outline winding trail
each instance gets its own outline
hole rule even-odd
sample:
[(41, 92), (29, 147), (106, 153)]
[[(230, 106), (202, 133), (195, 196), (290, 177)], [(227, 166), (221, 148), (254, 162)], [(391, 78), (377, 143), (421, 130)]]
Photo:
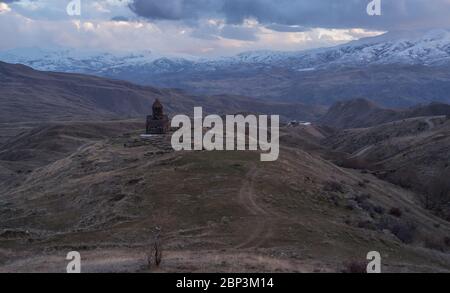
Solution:
[(425, 122), (428, 124), (429, 128), (429, 129), (433, 129), (436, 128), (436, 123), (432, 120), (440, 119), (444, 119), (447, 117), (445, 116), (432, 116), (434, 117), (429, 117), (425, 119)]
[(268, 220), (275, 215), (268, 211), (258, 203), (255, 197), (255, 187), (254, 189), (255, 180), (258, 174), (257, 166), (253, 165), (246, 175), (243, 184), (240, 189), (238, 198), (240, 203), (256, 220), (256, 226), (250, 227), (252, 230), (249, 236), (246, 240), (234, 247), (235, 249), (252, 248), (261, 246), (272, 234), (274, 227), (274, 223)]
[(366, 153), (373, 149), (374, 145), (371, 145), (367, 146), (362, 149), (355, 154), (350, 157), (349, 159), (352, 159), (357, 158), (362, 156)]

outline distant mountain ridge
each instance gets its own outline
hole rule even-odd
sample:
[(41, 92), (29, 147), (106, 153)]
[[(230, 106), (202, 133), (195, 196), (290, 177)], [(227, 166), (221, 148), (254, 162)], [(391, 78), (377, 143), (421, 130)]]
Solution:
[(191, 95), (179, 90), (169, 89), (161, 89), (145, 86), (136, 85), (128, 82), (85, 75), (36, 71), (26, 66), (0, 62), (0, 123), (42, 121), (110, 120), (115, 119), (145, 117), (151, 110), (151, 106), (157, 97), (163, 102), (167, 112), (171, 114), (184, 113), (189, 115), (193, 114), (193, 108), (201, 105), (206, 113), (229, 114), (245, 111), (249, 112), (280, 115), (282, 120), (297, 119), (313, 120), (323, 110), (319, 107), (314, 107), (303, 105), (299, 103), (288, 103), (264, 101), (246, 97), (229, 95), (211, 96)]
[(46, 50), (33, 48), (0, 52), (0, 59), (7, 62), (24, 64), (40, 70), (86, 74), (129, 81), (137, 84), (171, 88), (179, 88), (195, 94), (219, 95), (224, 93), (287, 102), (296, 102), (313, 105), (329, 106), (337, 101), (358, 98), (365, 98), (387, 107), (401, 108), (436, 101), (450, 103), (450, 30), (433, 30), (424, 32), (390, 32), (380, 36), (363, 39), (339, 46), (298, 52), (283, 52), (265, 51), (245, 52), (235, 56), (210, 59), (181, 56), (164, 56), (151, 52), (117, 53), (87, 52), (75, 50)]
[(428, 105), (423, 105), (404, 110), (396, 110), (383, 108), (370, 101), (363, 99), (357, 99), (353, 100), (338, 102), (332, 106), (326, 114), (319, 119), (320, 123), (328, 126), (332, 126), (338, 128), (361, 128), (370, 127), (386, 123), (415, 117), (450, 116), (450, 105), (441, 103), (432, 103)]
[(354, 66), (392, 64), (400, 64), (438, 66), (450, 64), (450, 30), (441, 29), (424, 32), (390, 32), (376, 37), (366, 38), (335, 47), (317, 49), (295, 52), (284, 52), (264, 50), (244, 52), (231, 57), (209, 58), (202, 58), (190, 56), (166, 56), (149, 51), (129, 53), (114, 53), (106, 52), (68, 49), (64, 48), (60, 49), (22, 48), (0, 52), (0, 60), (10, 63), (21, 63), (40, 70), (98, 74), (102, 75), (111, 70), (119, 70), (131, 67), (146, 67), (149, 73), (189, 71), (215, 71), (224, 67), (246, 64), (265, 66), (283, 67), (295, 70), (308, 70), (326, 68), (333, 66)]

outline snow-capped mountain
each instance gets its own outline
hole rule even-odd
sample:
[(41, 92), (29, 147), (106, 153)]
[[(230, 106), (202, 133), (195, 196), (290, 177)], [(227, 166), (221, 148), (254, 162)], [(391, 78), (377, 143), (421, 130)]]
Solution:
[(316, 68), (325, 68), (331, 66), (355, 66), (389, 64), (400, 64), (433, 66), (450, 64), (450, 30), (434, 30), (425, 32), (397, 32), (387, 33), (376, 37), (366, 38), (335, 47), (316, 49), (299, 52), (285, 52), (263, 51), (248, 52), (242, 53), (232, 58), (222, 59), (221, 62), (232, 63), (261, 64), (289, 68), (298, 70)]
[(450, 64), (450, 30), (433, 30), (424, 33), (414, 32), (397, 32), (389, 33), (376, 37), (363, 39), (333, 48), (314, 50), (298, 54), (295, 58), (307, 60), (316, 66), (345, 65), (359, 65), (392, 64), (427, 65), (429, 66)]
[(128, 81), (139, 84), (152, 86), (183, 89), (193, 94), (219, 95), (223, 93), (282, 101), (291, 101), (317, 105), (329, 105), (335, 101), (353, 98), (366, 98), (388, 107), (406, 107), (420, 103), (428, 103), (432, 101), (450, 102), (450, 30), (434, 30), (425, 32), (392, 32), (376, 37), (363, 39), (339, 46), (298, 52), (285, 52), (263, 51), (245, 52), (235, 56), (210, 59), (187, 56), (167, 56), (153, 52), (110, 53), (68, 49), (53, 49), (49, 50), (34, 48), (12, 50), (0, 53), (0, 61), (25, 64), (39, 70), (89, 74)]
[(31, 48), (22, 48), (4, 51), (0, 52), (0, 60), (10, 63), (17, 63), (26, 65), (38, 70), (49, 71), (87, 73), (94, 73), (100, 75), (113, 73), (123, 68), (150, 66), (154, 66), (158, 67), (162, 70), (166, 70), (175, 64), (181, 65), (194, 59), (194, 57), (168, 57), (149, 51), (135, 52), (131, 53), (125, 52), (105, 52), (89, 50), (67, 49), (69, 48), (45, 49), (33, 47)]
[(27, 65), (39, 70), (86, 73), (111, 76), (118, 75), (134, 70), (152, 75), (154, 74), (189, 71), (217, 71), (232, 66), (244, 65), (278, 67), (300, 71), (326, 68), (332, 66), (361, 66), (379, 64), (416, 64), (432, 66), (450, 64), (450, 30), (433, 30), (425, 32), (394, 32), (371, 38), (366, 38), (336, 47), (317, 49), (299, 52), (287, 52), (265, 51), (244, 52), (235, 56), (212, 59), (198, 58), (187, 56), (166, 56), (149, 51), (130, 53), (118, 53), (64, 49), (54, 49), (48, 50), (37, 48), (16, 49), (0, 52), (0, 60), (10, 63), (19, 63)]

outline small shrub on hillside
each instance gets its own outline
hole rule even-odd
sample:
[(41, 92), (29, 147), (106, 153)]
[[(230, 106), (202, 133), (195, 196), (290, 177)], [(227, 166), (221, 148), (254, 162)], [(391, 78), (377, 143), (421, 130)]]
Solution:
[(444, 207), (448, 206), (448, 202), (450, 202), (450, 171), (445, 171), (438, 177), (431, 180), (426, 191), (424, 199), (424, 204), (425, 208), (429, 209), (434, 211), (444, 218), (449, 217), (450, 219), (450, 214), (449, 210)]
[(357, 195), (355, 198), (355, 200), (359, 203), (365, 202), (372, 197), (371, 196), (370, 194), (363, 194), (361, 195)]
[(367, 272), (367, 264), (363, 262), (357, 261), (352, 261), (344, 263), (344, 268), (342, 271), (343, 273), (360, 274), (366, 274)]
[(398, 208), (391, 208), (389, 212), (389, 214), (395, 217), (400, 218), (402, 215), (402, 211)]
[(352, 169), (365, 170), (370, 169), (370, 164), (367, 162), (363, 160), (359, 159), (343, 159), (337, 162), (336, 162), (338, 166), (345, 168)]
[(445, 245), (448, 247), (450, 247), (450, 237), (445, 237), (444, 240)]
[(367, 186), (370, 182), (369, 180), (365, 179), (362, 181), (358, 182), (358, 186), (363, 187), (361, 188), (366, 188)]
[(381, 231), (385, 229), (388, 230), (401, 241), (406, 244), (410, 244), (414, 241), (417, 230), (417, 226), (411, 222), (407, 222), (403, 220), (389, 216), (384, 216), (381, 220), (378, 227)]
[(160, 236), (161, 238), (161, 230), (160, 226), (155, 228), (153, 243), (149, 252), (147, 255), (147, 260), (148, 266), (150, 269), (154, 266), (158, 267), (161, 265), (162, 259), (162, 248), (161, 241)]
[(324, 188), (323, 186), (324, 191), (331, 192), (335, 192), (344, 193), (344, 189), (343, 185), (337, 182), (333, 181), (327, 181), (326, 183), (325, 181)]
[(375, 208), (374, 206), (374, 212), (381, 215), (385, 213), (385, 209), (384, 208), (380, 206), (376, 206)]
[(358, 223), (358, 228), (360, 228), (362, 229), (376, 231), (377, 229), (377, 227), (373, 222), (369, 221), (362, 221)]
[(417, 227), (413, 224), (409, 223), (399, 223), (395, 225), (389, 230), (399, 239), (399, 240), (406, 244), (411, 244), (414, 240), (414, 239), (416, 232)]
[(446, 247), (445, 243), (441, 240), (433, 238), (426, 238), (424, 242), (424, 246), (429, 249), (436, 250), (441, 252), (445, 252), (446, 251)]

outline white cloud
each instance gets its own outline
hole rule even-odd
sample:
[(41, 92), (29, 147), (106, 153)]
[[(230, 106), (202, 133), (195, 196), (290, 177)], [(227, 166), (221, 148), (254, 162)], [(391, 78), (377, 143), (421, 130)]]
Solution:
[[(115, 14), (89, 10), (94, 10), (95, 3), (109, 10), (117, 8), (115, 0), (91, 1), (92, 9), (83, 9), (91, 14), (78, 18), (69, 17), (61, 10), (62, 14), (56, 13), (63, 7), (55, 6), (52, 15), (58, 15), (57, 19), (50, 17), (44, 17), (43, 13), (38, 12), (41, 17), (35, 17), (31, 14), (26, 14), (16, 10), (14, 6), (0, 18), (0, 34), (2, 38), (0, 45), (0, 50), (18, 47), (50, 47), (54, 46), (92, 49), (108, 51), (121, 50), (153, 50), (165, 55), (180, 54), (211, 56), (230, 55), (250, 50), (286, 50), (293, 51), (340, 44), (345, 42), (379, 33), (362, 29), (327, 29), (319, 28), (303, 30), (297, 27), (278, 27), (274, 30), (252, 18), (248, 18), (241, 24), (228, 24), (225, 19), (212, 17), (201, 20), (195, 24), (190, 24), (183, 21), (157, 21), (151, 22), (132, 18), (128, 21), (111, 21), (111, 15), (120, 15), (124, 12), (123, 7)], [(3, 3), (2, 7), (9, 7)], [(51, 2), (55, 0), (45, 0)]]
[(9, 8), (8, 4), (1, 2), (0, 3), (0, 14), (4, 13), (9, 12), (11, 11), (10, 6)]
[(96, 21), (69, 20), (59, 21), (33, 20), (14, 13), (10, 13), (5, 17), (0, 18), (0, 33), (5, 41), (0, 42), (0, 49), (6, 49), (14, 47), (35, 46), (39, 47), (54, 46), (67, 46), (75, 48), (86, 48), (104, 50), (151, 50), (166, 54), (215, 55), (226, 55), (233, 54), (248, 50), (271, 49), (276, 50), (298, 50), (324, 46), (330, 46), (353, 40), (365, 36), (372, 36), (374, 32), (362, 30), (344, 30), (314, 29), (304, 32), (279, 32), (268, 29), (254, 22), (250, 22), (243, 26), (234, 26), (224, 25), (219, 21), (210, 21), (211, 27), (201, 32), (208, 37), (198, 38), (198, 28), (189, 27), (177, 22), (160, 22), (156, 23), (140, 22)]

